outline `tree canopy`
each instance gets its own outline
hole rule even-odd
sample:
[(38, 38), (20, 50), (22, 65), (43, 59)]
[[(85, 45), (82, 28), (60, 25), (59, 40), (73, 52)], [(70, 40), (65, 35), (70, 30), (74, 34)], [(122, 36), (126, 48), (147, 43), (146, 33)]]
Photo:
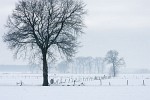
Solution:
[[(42, 58), (43, 62), (43, 75), (45, 79), (43, 80), (48, 80), (47, 75), (48, 72), (47, 61), (48, 58), (54, 58), (56, 54), (56, 52), (58, 52), (62, 55), (63, 55), (67, 58), (71, 58), (76, 52), (77, 46), (78, 48), (78, 43), (77, 39), (83, 32), (82, 30), (84, 26), (83, 20), (83, 16), (87, 13), (84, 9), (85, 5), (82, 1), (74, 0), (22, 0), (17, 3), (15, 8), (12, 13), (9, 17), (7, 23), (8, 32), (4, 35), (4, 41), (8, 44), (9, 48), (15, 51), (15, 55), (19, 55), (18, 54), (31, 57), (32, 58), (38, 58), (38, 57)], [(42, 85), (48, 85), (48, 81), (44, 81)]]

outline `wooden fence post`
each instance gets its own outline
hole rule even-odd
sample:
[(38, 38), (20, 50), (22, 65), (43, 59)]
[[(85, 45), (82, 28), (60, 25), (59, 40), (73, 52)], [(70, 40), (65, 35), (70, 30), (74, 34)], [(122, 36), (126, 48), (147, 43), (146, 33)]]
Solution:
[(145, 86), (145, 83), (143, 79), (143, 86)]
[(109, 86), (111, 86), (111, 83), (109, 81)]

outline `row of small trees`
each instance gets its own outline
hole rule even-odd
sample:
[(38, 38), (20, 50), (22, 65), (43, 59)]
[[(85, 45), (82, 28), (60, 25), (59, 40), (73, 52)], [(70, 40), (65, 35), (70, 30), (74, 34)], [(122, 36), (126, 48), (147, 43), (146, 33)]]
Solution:
[(106, 71), (110, 73), (111, 75), (115, 77), (118, 72), (118, 71), (120, 67), (125, 65), (125, 62), (123, 58), (119, 58), (119, 53), (115, 50), (111, 50), (107, 52), (106, 57), (95, 57), (97, 58), (90, 57), (79, 57), (75, 58), (70, 61), (64, 61), (60, 62), (57, 66), (57, 70), (62, 73), (66, 73), (81, 74), (102, 74), (106, 72)]
[(86, 74), (99, 73), (103, 73), (103, 67), (104, 69), (103, 61), (104, 63), (103, 58), (99, 57), (95, 58), (89, 57), (78, 57), (76, 58), (75, 58), (70, 61), (64, 61), (60, 62), (57, 66), (57, 69), (62, 73), (67, 73), (82, 74)]

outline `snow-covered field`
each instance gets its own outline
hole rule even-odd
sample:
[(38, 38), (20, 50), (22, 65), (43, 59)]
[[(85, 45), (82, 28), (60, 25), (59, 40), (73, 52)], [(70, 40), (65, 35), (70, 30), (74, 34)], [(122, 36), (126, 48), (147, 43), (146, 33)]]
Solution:
[(56, 86), (50, 87), (32, 86), (24, 86), (20, 87), (14, 86), (1, 86), (0, 89), (0, 100), (150, 100), (150, 94), (149, 96), (150, 91), (150, 87), (148, 86), (123, 86), (125, 87), (119, 86), (110, 86), (112, 87), (105, 86), (101, 87), (95, 86), (96, 87), (91, 86), (83, 87), (64, 87)]
[[(42, 78), (41, 74), (34, 74), (6, 73), (1, 73), (0, 76), (0, 100), (150, 100), (150, 94), (149, 96), (150, 90), (150, 76), (149, 74), (141, 75), (143, 74), (137, 75), (133, 74), (127, 75), (119, 75), (118, 77), (114, 78), (110, 78), (109, 76), (105, 75), (49, 75), (49, 79), (54, 79), (54, 84), (50, 86), (46, 87), (41, 86), (42, 82)], [(20, 86), (21, 81), (22, 82), (22, 86)], [(100, 78), (101, 80), (98, 79)]]

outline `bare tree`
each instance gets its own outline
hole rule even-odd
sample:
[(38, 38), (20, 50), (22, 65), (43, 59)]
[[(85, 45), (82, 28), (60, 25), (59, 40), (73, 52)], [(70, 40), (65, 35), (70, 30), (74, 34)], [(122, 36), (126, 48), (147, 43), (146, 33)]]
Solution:
[(79, 73), (82, 74), (80, 73), (84, 74), (85, 72), (85, 57), (78, 57), (74, 59), (74, 60), (76, 64), (75, 63), (76, 67), (78, 67)]
[(94, 62), (96, 69), (95, 67), (95, 71), (96, 73), (96, 70), (99, 75), (101, 71), (102, 75), (103, 74), (105, 66), (104, 63), (104, 59), (100, 57), (96, 57), (94, 60)]
[(42, 59), (43, 63), (43, 86), (48, 86), (48, 72), (47, 59), (54, 58), (55, 58), (56, 53), (60, 52), (60, 54), (68, 59), (72, 57), (76, 52), (76, 48), (78, 47), (78, 43), (77, 40), (79, 36), (82, 32), (83, 26), (84, 28), (83, 19), (83, 14), (84, 16), (86, 12), (84, 9), (85, 5), (82, 1), (68, 0), (22, 0), (17, 3), (15, 8), (13, 11), (11, 16), (9, 16), (7, 24), (8, 31), (4, 36), (4, 42), (8, 43), (10, 49), (14, 50), (16, 55), (20, 54), (21, 56), (26, 55), (24, 56), (29, 56), (32, 58), (36, 58), (40, 57)]
[(114, 78), (116, 76), (118, 69), (120, 66), (125, 65), (124, 59), (122, 58), (120, 58), (118, 57), (119, 53), (115, 50), (111, 50), (107, 52), (105, 60), (107, 63), (108, 64), (112, 64), (111, 70), (113, 74)]
[(58, 68), (59, 72), (66, 74), (68, 72), (69, 66), (69, 62), (67, 61), (62, 61), (57, 65), (57, 70)]
[(93, 61), (93, 58), (89, 56), (90, 57), (85, 57), (85, 64), (87, 71), (88, 74), (92, 74)]

